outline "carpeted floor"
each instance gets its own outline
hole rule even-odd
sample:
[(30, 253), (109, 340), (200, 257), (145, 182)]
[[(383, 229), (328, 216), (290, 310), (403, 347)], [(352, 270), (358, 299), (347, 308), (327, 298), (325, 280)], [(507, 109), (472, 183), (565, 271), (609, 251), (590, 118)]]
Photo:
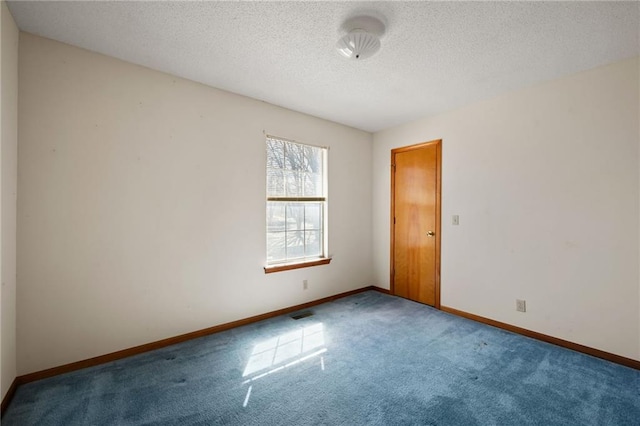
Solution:
[(2, 426), (21, 425), (366, 425), (640, 425), (640, 371), (634, 370), (444, 313), (417, 303), (371, 291), (312, 308), (313, 315), (296, 320), (283, 316), (100, 366), (20, 386), (2, 421)]

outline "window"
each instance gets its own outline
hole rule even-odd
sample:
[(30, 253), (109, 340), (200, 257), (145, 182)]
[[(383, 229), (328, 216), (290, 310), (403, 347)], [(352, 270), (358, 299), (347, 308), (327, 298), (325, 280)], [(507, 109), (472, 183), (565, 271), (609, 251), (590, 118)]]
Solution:
[(327, 149), (298, 143), (280, 138), (268, 136), (266, 141), (267, 159), (267, 202), (266, 211), (267, 265), (264, 272), (273, 272), (300, 267), (329, 263), (326, 252), (327, 246), (326, 224), (327, 214), (327, 184), (326, 173)]

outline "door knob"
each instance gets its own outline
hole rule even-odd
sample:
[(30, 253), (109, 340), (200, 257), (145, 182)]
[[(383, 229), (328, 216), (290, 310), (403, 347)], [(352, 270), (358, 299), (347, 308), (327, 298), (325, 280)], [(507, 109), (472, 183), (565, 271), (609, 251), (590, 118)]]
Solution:
[(427, 234), (428, 237), (432, 237), (435, 236), (435, 232), (433, 231), (428, 231)]

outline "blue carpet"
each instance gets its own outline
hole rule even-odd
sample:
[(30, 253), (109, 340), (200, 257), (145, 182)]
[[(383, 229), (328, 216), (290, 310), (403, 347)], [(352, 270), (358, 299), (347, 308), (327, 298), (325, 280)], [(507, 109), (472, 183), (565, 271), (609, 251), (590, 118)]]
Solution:
[(638, 371), (447, 314), (414, 302), (370, 291), (311, 308), (313, 315), (297, 320), (283, 316), (95, 367), (20, 386), (2, 421), (3, 426), (22, 425), (333, 425), (640, 425), (640, 371)]

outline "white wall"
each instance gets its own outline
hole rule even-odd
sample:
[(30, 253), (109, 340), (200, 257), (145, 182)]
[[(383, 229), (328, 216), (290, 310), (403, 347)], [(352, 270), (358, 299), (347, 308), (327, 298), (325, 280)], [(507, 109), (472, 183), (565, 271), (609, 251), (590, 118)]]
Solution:
[[(373, 156), (373, 232), (375, 285), (389, 288), (389, 247), (390, 149), (443, 138), (442, 231), (442, 305), (457, 309), (635, 359), (640, 359), (639, 244), (639, 113), (638, 62), (636, 58), (553, 81), (433, 117), (424, 119), (375, 134)], [(528, 312), (524, 314), (515, 311), (515, 298), (526, 299)], [(460, 226), (451, 226), (452, 214), (460, 214)]]
[(16, 201), (17, 187), (18, 99), (18, 47), (19, 33), (16, 25), (4, 1), (1, 5), (0, 89), (1, 99), (0, 115), (1, 159), (1, 261), (1, 324), (1, 393), (3, 399), (17, 374), (16, 359)]
[(3, 399), (17, 374), (16, 359), (16, 201), (17, 187), (18, 99), (18, 47), (19, 33), (16, 25), (4, 1), (2, 1), (0, 30), (1, 36), (0, 59), (0, 84), (1, 104), (0, 108), (1, 166), (1, 233), (1, 288), (0, 292), (1, 304), (1, 385), (1, 394)]
[[(370, 228), (372, 135), (359, 131), (28, 34), (20, 34), (20, 90), (19, 123), (20, 137), (18, 223), (18, 372), (24, 374), (367, 286), (372, 284)], [(329, 249), (335, 260), (329, 265), (265, 275), (265, 132), (305, 142), (329, 146)], [(302, 279), (308, 279), (310, 289), (302, 291)]]

